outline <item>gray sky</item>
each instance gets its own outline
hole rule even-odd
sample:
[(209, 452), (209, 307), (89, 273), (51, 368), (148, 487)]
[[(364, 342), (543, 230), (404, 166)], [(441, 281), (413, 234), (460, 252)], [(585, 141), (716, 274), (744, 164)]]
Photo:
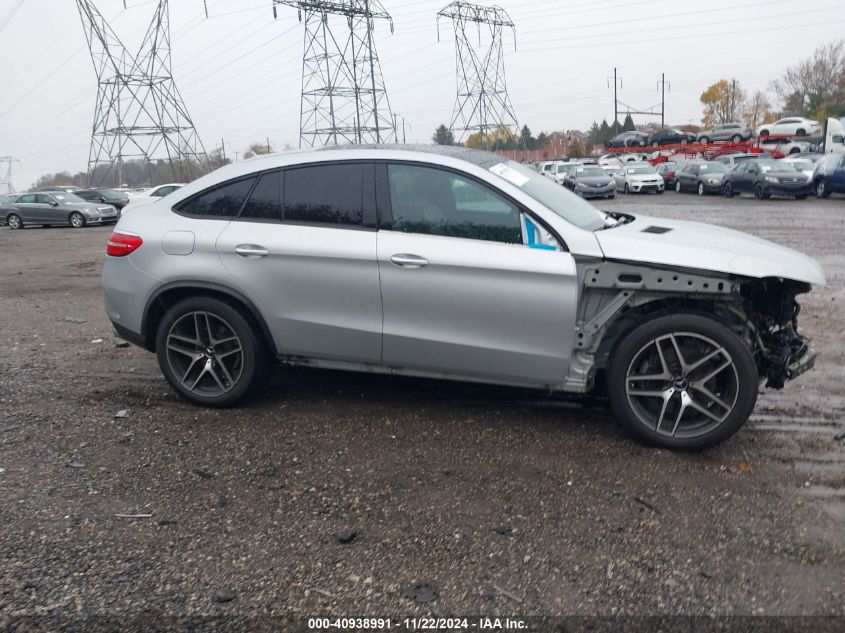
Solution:
[[(542, 3), (531, 0), (497, 0), (517, 25), (517, 51), (507, 39), (505, 62), (509, 91), (519, 122), (528, 124), (534, 132), (588, 127), (594, 119), (613, 118), (612, 88), (607, 80), (615, 65), (623, 81), (619, 99), (641, 109), (660, 103), (657, 83), (663, 71), (671, 85), (667, 98), (667, 125), (700, 121), (699, 94), (716, 79), (736, 77), (746, 90), (765, 89), (786, 67), (811, 54), (816, 47), (842, 37), (845, 20), (841, 0), (713, 0), (698, 2), (671, 0), (555, 0)], [(266, 137), (278, 148), (298, 144), (299, 102), (303, 28), (294, 9), (279, 8), (279, 20), (273, 21), (270, 0), (208, 0), (210, 19), (205, 19), (202, 0), (171, 0), (173, 75), (207, 149), (225, 143), (229, 156)], [(77, 171), (86, 169), (96, 93), (95, 76), (75, 2), (65, 0), (0, 0), (0, 154), (17, 156), (23, 164), (14, 166), (13, 182), (20, 191), (41, 175), (62, 170)], [(437, 124), (450, 122), (456, 87), (453, 32), (442, 20), (438, 44), (434, 16), (447, 0), (381, 0), (394, 19), (394, 35), (383, 21), (376, 24), (376, 42), (392, 110), (406, 118), (408, 140), (427, 142)], [(136, 49), (151, 17), (156, 0), (129, 0), (126, 12), (120, 0), (100, 0), (95, 3), (130, 50)]]

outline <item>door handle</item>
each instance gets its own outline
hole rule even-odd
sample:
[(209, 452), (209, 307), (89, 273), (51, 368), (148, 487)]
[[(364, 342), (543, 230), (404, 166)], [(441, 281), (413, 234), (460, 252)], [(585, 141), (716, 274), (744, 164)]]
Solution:
[(235, 253), (240, 256), (248, 258), (266, 257), (270, 252), (265, 248), (261, 246), (252, 244), (240, 244), (235, 249)]
[(428, 260), (417, 255), (400, 253), (401, 254), (395, 254), (390, 257), (390, 261), (397, 266), (407, 268), (419, 268), (427, 266), (430, 262)]

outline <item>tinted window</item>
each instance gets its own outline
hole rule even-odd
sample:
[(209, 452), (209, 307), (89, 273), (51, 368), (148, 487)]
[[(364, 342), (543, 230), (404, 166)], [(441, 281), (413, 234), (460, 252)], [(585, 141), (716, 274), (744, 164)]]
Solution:
[(268, 220), (281, 220), (281, 191), (282, 173), (278, 171), (261, 175), (257, 184), (241, 213), (240, 217)]
[(255, 176), (245, 179), (231, 182), (205, 192), (181, 204), (177, 209), (181, 212), (192, 215), (216, 217), (231, 217), (237, 215), (255, 180)]
[(362, 226), (363, 222), (364, 173), (363, 164), (348, 163), (350, 164), (322, 165), (289, 169), (284, 172), (284, 221)]
[(35, 195), (31, 194), (27, 195), (25, 195), (18, 198), (17, 202), (20, 203), (34, 203), (35, 201)]
[(511, 243), (523, 243), (518, 208), (486, 187), (453, 173), (434, 168), (411, 165), (390, 165), (388, 169), (394, 229), (400, 231)]
[(41, 204), (50, 204), (55, 200), (51, 196), (42, 194), (35, 195), (35, 202)]

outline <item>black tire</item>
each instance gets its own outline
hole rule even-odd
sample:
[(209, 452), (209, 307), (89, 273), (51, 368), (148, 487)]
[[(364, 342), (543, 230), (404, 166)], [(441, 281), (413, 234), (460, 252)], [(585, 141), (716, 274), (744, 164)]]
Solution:
[(700, 196), (704, 196), (705, 194), (705, 189), (703, 183), (699, 182), (697, 190), (698, 195)]
[[(752, 354), (743, 341), (730, 329), (707, 317), (695, 314), (672, 314), (653, 319), (637, 327), (624, 337), (614, 350), (609, 361), (607, 389), (612, 413), (635, 437), (648, 443), (676, 450), (700, 450), (719, 444), (737, 432), (750, 416), (756, 403), (759, 381), (758, 371)], [(683, 375), (672, 342), (676, 340), (688, 363), (693, 365), (704, 356), (707, 349), (718, 350), (714, 359)], [(666, 390), (661, 389), (657, 381), (643, 381), (642, 376), (655, 375), (651, 362), (665, 366), (669, 376)], [(637, 391), (653, 389), (670, 393), (669, 399), (651, 394), (638, 396)], [(727, 366), (708, 380), (704, 380), (712, 369), (727, 362)], [(684, 394), (699, 407), (706, 409), (710, 415), (684, 403)], [(678, 409), (680, 413), (670, 436), (666, 422), (672, 423)], [(660, 345), (664, 361), (658, 360), (656, 345)], [(653, 427), (649, 425), (649, 416), (654, 416)], [(700, 389), (707, 389), (710, 395), (706, 397)], [(697, 358), (691, 354), (700, 352), (702, 356)]]
[(682, 191), (682, 186), (680, 180), (676, 180), (675, 185), (675, 190), (677, 193), (681, 193)]
[(801, 149), (797, 147), (792, 147), (794, 148), (791, 148), (789, 153), (790, 155), (797, 154), (801, 152)]
[[(199, 296), (185, 299), (177, 303), (166, 312), (159, 325), (156, 337), (156, 352), (160, 368), (169, 384), (182, 398), (202, 406), (221, 408), (231, 406), (250, 396), (269, 374), (268, 355), (263, 338), (244, 314), (226, 302), (210, 297)], [(183, 324), (191, 324), (192, 315), (199, 314), (206, 318), (193, 316), (198, 344), (188, 342), (184, 335)], [(176, 348), (199, 354), (194, 360), (189, 360), (191, 355), (168, 346), (171, 335), (182, 337), (171, 339)], [(230, 336), (234, 336), (237, 341), (225, 343)], [(215, 334), (222, 337), (215, 342)], [(211, 332), (211, 338), (202, 334)]]
[(801, 137), (808, 135), (805, 129), (798, 129), (796, 132), (796, 136)]
[(10, 229), (15, 230), (21, 230), (24, 226), (21, 218), (18, 214), (14, 213), (10, 213), (6, 218), (6, 222)]
[(735, 143), (738, 143), (742, 141), (742, 139), (741, 135), (737, 135), (739, 134), (735, 135), (734, 135), (731, 140)]
[(822, 178), (823, 179), (818, 180), (815, 187), (815, 193), (817, 198), (828, 198), (831, 194), (831, 192), (827, 185), (826, 181)]
[(727, 181), (722, 187), (722, 193), (725, 197), (730, 198), (734, 197), (735, 193), (731, 183)]
[(771, 196), (767, 192), (762, 184), (758, 182), (755, 185), (753, 191), (754, 197), (759, 200), (764, 200), (769, 198)]
[(768, 137), (770, 133), (769, 130), (765, 129), (759, 132), (758, 136), (763, 137)]
[(73, 212), (69, 215), (68, 220), (69, 224), (74, 228), (84, 228), (86, 225), (86, 221), (84, 217), (81, 213), (77, 212)]
[(629, 187), (628, 183), (626, 182), (624, 186), (624, 193), (627, 195), (631, 193)]
[(698, 139), (700, 143), (705, 144), (707, 144), (708, 143), (710, 139), (706, 136), (703, 136)]

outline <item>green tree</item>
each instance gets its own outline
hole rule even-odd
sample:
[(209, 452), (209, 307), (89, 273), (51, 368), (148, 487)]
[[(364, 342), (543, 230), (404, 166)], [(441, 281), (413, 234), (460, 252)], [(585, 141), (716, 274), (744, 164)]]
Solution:
[(522, 144), (525, 149), (530, 150), (536, 149), (535, 148), (536, 139), (532, 135), (531, 131), (527, 125), (524, 125), (521, 131), (520, 135)]
[(624, 120), (621, 130), (624, 131), (632, 131), (636, 129), (636, 127), (630, 114), (627, 114)]
[(584, 149), (581, 142), (578, 138), (574, 138), (569, 144), (568, 151), (568, 155), (573, 158), (579, 158), (584, 156)]
[(452, 131), (442, 124), (437, 127), (432, 137), (433, 142), (438, 145), (455, 145), (455, 140)]

